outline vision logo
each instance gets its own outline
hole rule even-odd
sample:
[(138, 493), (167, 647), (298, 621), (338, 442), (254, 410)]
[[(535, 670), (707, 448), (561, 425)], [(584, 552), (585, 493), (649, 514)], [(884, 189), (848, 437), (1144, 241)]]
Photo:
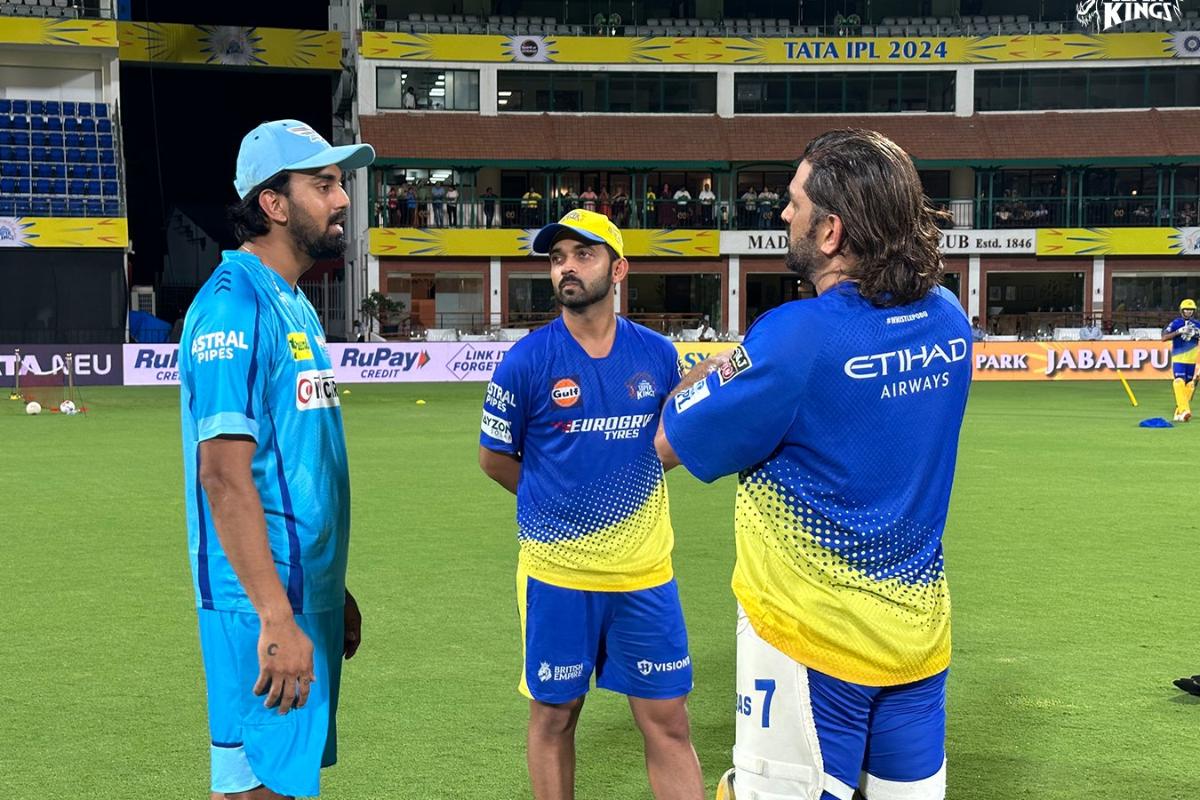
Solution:
[(1164, 2), (1160, 0), (1081, 0), (1077, 4), (1076, 14), (1078, 23), (1086, 30), (1097, 33), (1121, 27), (1130, 22), (1141, 20), (1160, 20), (1166, 22), (1176, 22), (1182, 20), (1181, 2)]
[(553, 385), (551, 392), (551, 399), (558, 407), (567, 408), (575, 406), (579, 401), (581, 397), (581, 390), (579, 385), (573, 378), (563, 378), (556, 381)]

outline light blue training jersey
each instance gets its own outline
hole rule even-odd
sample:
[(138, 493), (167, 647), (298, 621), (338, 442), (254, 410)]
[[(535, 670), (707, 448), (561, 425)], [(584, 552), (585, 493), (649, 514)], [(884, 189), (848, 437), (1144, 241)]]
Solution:
[(200, 442), (223, 435), (247, 436), (257, 442), (251, 469), (265, 512), (269, 541), (277, 571), (295, 613), (318, 613), (344, 605), (350, 510), (348, 467), (338, 393), (321, 323), (308, 299), (256, 256), (240, 251), (225, 251), (220, 265), (198, 293), (186, 316), (179, 357), (185, 489), (191, 563), (198, 607), (227, 611), (254, 611), (218, 540), (207, 496), (199, 480)]

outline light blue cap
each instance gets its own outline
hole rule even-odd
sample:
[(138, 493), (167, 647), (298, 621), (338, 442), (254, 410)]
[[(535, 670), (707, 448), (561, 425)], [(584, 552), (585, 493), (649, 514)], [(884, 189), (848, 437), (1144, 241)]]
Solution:
[(257, 186), (283, 170), (305, 170), (337, 165), (345, 172), (370, 165), (376, 157), (372, 145), (362, 144), (334, 147), (308, 125), (297, 120), (287, 119), (263, 123), (247, 134), (241, 141), (234, 184), (240, 198), (244, 198)]

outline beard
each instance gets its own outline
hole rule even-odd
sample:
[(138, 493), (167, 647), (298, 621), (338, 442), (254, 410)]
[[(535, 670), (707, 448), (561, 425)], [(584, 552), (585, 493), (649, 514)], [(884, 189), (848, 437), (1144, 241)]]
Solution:
[(804, 236), (794, 241), (789, 241), (789, 248), (784, 260), (785, 266), (806, 282), (812, 284), (825, 258), (815, 244), (815, 226), (814, 224)]
[(318, 224), (316, 220), (305, 211), (295, 207), (288, 226), (296, 246), (314, 260), (340, 258), (346, 250), (346, 239), (344, 231), (340, 233), (332, 232), (328, 229), (335, 224), (345, 225), (346, 215), (344, 211), (331, 216), (324, 226)]
[[(612, 274), (610, 272), (589, 286), (580, 279), (574, 278), (563, 279), (555, 289), (555, 295), (558, 302), (565, 308), (579, 310), (589, 307), (602, 300), (609, 294), (613, 285)], [(564, 293), (563, 288), (574, 285), (580, 287), (581, 291), (569, 296)]]

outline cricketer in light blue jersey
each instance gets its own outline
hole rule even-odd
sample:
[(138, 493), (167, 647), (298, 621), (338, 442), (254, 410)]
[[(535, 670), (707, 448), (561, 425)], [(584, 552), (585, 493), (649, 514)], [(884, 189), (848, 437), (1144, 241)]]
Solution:
[(230, 210), (240, 249), (227, 252), (188, 310), (180, 345), (181, 408), (189, 546), (207, 684), (213, 793), (219, 797), (232, 794), (256, 800), (319, 794), (319, 769), (336, 761), (336, 717), (342, 658), (352, 656), (359, 643), (360, 616), (345, 586), (350, 522), (349, 476), (338, 392), (321, 322), (296, 282), (316, 259), (338, 257), (345, 248), (344, 227), (348, 197), (341, 185), (343, 171), (369, 164), (374, 154), (367, 144), (334, 148), (308, 126), (292, 119), (261, 124), (242, 139), (235, 186), (242, 200)]

